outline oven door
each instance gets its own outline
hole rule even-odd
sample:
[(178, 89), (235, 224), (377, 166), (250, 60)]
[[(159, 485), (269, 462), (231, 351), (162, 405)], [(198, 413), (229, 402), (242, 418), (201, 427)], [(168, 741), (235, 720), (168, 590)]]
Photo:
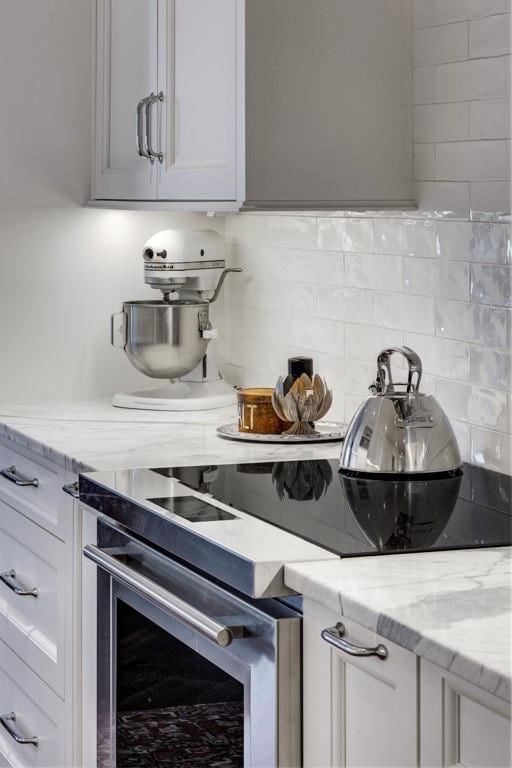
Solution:
[(301, 616), (275, 600), (252, 601), (241, 598), (154, 550), (120, 529), (98, 521), (98, 546), (86, 545), (83, 554), (97, 565), (97, 764), (100, 768), (189, 767), (247, 768), (301, 765), (300, 680)]

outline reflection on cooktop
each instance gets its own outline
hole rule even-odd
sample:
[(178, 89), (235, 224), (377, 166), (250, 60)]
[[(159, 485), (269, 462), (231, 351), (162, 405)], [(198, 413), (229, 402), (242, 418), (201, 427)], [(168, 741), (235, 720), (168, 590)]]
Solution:
[(512, 541), (512, 517), (510, 513), (512, 478), (474, 466), (466, 464), (459, 476), (410, 479), (374, 479), (351, 477), (338, 472), (338, 461), (317, 460), (288, 462), (266, 462), (231, 465), (215, 465), (157, 469), (152, 470), (167, 477), (173, 477), (194, 490), (210, 494), (216, 499), (343, 556), (355, 556), (404, 552), (511, 545)]
[(161, 498), (149, 498), (148, 501), (167, 510), (172, 513), (192, 523), (238, 519), (235, 515), (207, 503), (195, 497), (165, 497)]

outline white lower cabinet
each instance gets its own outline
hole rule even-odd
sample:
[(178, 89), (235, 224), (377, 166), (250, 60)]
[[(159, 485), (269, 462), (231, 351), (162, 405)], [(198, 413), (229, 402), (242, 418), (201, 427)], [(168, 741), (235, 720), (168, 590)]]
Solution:
[(470, 768), (510, 768), (512, 761), (511, 743), (512, 739), (511, 707), (504, 701), (422, 659), (420, 683), (421, 741), (421, 765), (429, 768), (435, 766), (466, 766)]
[[(58, 768), (72, 766), (71, 746), (65, 737), (70, 727), (70, 713), (66, 708), (65, 702), (57, 695), (36, 675), (0, 640), (0, 714), (7, 726), (0, 726), (0, 765), (49, 768)], [(37, 739), (37, 744), (16, 742), (15, 736), (27, 739)]]
[[(63, 468), (6, 440), (0, 440), (0, 754), (0, 766), (75, 768), (81, 765), (80, 700), (81, 660), (81, 512), (78, 504), (62, 491), (63, 485), (77, 479)], [(37, 744), (20, 742), (19, 737), (37, 738)]]
[[(304, 600), (304, 765), (308, 768), (374, 767), (407, 768), (417, 765), (418, 752), (417, 689), (418, 660), (415, 655), (310, 600)], [(341, 620), (344, 624), (347, 643), (368, 648), (382, 644), (387, 652), (387, 658), (353, 656), (330, 645), (321, 635), (322, 631), (336, 626)]]
[[(510, 704), (425, 660), (309, 599), (304, 599), (304, 768), (414, 768), (441, 768), (459, 766), (470, 768), (510, 768), (512, 761), (511, 748), (512, 726)], [(340, 650), (322, 638), (322, 631), (335, 627), (341, 621), (346, 629), (342, 637), (349, 644), (346, 650)], [(381, 645), (387, 650), (387, 658), (352, 656), (353, 645), (371, 649)]]

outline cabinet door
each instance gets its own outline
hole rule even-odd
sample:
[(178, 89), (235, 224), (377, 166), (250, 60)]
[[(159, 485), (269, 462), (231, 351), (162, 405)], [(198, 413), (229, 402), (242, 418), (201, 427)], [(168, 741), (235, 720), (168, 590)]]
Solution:
[[(235, 200), (237, 196), (237, 82), (240, 91), (240, 79), (237, 75), (237, 45), (241, 46), (243, 0), (159, 0), (159, 90), (163, 92), (164, 99), (159, 109), (159, 144), (163, 153), (163, 162), (158, 164), (158, 198), (170, 200)], [(239, 108), (242, 112), (245, 105), (239, 104)], [(244, 68), (239, 56), (239, 66)]]
[[(304, 609), (304, 765), (310, 768), (367, 768), (374, 767), (411, 768), (418, 764), (417, 694), (417, 660), (416, 655), (306, 599)], [(334, 625), (341, 620), (346, 627), (346, 640), (362, 646), (373, 646), (384, 643), (389, 656), (384, 661), (376, 657), (355, 657), (336, 649), (321, 638), (321, 631)]]
[(509, 768), (512, 763), (512, 737), (511, 704), (481, 689), (422, 659), (421, 664), (421, 700), (420, 704), (421, 720), (421, 766), (425, 768), (440, 768), (444, 766), (466, 766), (470, 768)]
[(137, 143), (137, 104), (157, 89), (158, 29), (158, 0), (97, 0), (96, 61), (96, 126), (94, 187), (93, 194), (96, 199), (156, 199), (156, 165), (138, 154)]

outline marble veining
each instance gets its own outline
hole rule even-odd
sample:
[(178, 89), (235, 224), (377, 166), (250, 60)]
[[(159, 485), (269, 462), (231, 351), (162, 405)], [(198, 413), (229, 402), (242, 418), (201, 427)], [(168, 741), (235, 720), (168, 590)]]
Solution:
[[(286, 567), (285, 581), (289, 587), (309, 596), (382, 635), (506, 700), (510, 700), (511, 660), (510, 549), (487, 549), (334, 560), (323, 563), (296, 563)], [(234, 420), (234, 408), (192, 413), (161, 413), (115, 409), (106, 398), (87, 401), (64, 401), (24, 404), (0, 403), (0, 437), (37, 453), (74, 473), (97, 470), (111, 470), (154, 466), (304, 459), (338, 458), (338, 444), (315, 445), (269, 445), (237, 443), (216, 436), (215, 426)]]
[(323, 563), (288, 564), (285, 569), (285, 584), (424, 658), (507, 701), (511, 700), (512, 661), (511, 656), (512, 603), (511, 582), (512, 548), (449, 551), (399, 555), (392, 557), (354, 558)]
[(313, 445), (238, 443), (221, 438), (216, 433), (216, 426), (237, 420), (235, 407), (208, 411), (167, 413), (113, 408), (108, 398), (87, 401), (61, 401), (14, 405), (0, 402), (0, 436), (34, 452), (75, 473), (98, 470), (110, 470), (173, 465), (268, 461), (284, 459), (336, 458), (341, 450), (339, 444)]

